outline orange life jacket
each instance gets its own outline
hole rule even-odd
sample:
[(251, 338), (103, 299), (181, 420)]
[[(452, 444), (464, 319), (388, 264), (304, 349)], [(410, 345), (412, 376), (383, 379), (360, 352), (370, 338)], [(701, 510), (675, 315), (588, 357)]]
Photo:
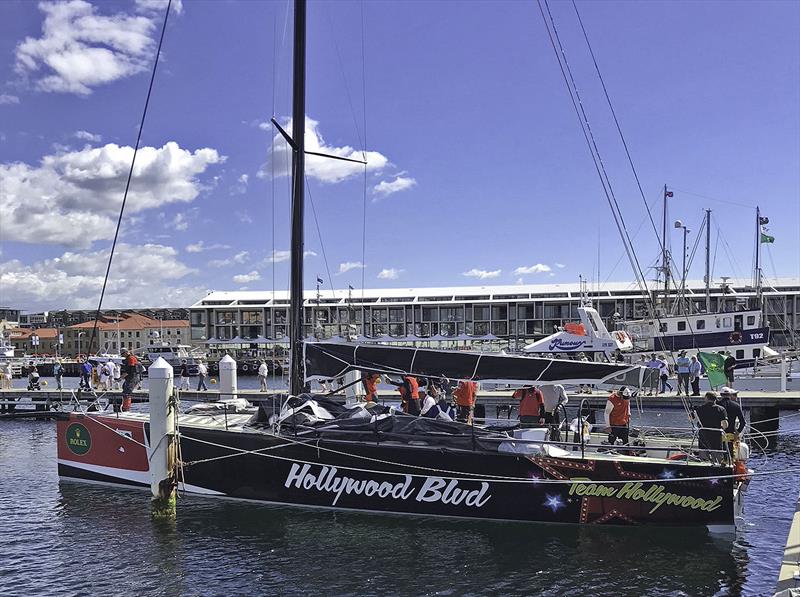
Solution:
[(464, 407), (470, 407), (474, 406), (477, 390), (477, 383), (472, 381), (460, 381), (454, 393), (456, 400), (456, 405)]
[(623, 398), (614, 393), (609, 396), (608, 401), (612, 403), (613, 408), (609, 415), (609, 425), (614, 426), (627, 426), (630, 421), (630, 401)]
[(398, 387), (398, 391), (399, 391), (403, 400), (412, 399), (419, 400), (419, 387), (417, 379), (412, 376), (404, 376), (403, 379), (405, 383), (404, 383)]
[(514, 392), (513, 397), (520, 401), (520, 416), (530, 416), (539, 417), (541, 416), (544, 404), (543, 393), (537, 388), (521, 388)]
[(370, 375), (365, 375), (362, 380), (367, 396), (368, 401), (377, 394), (377, 384), (380, 377), (376, 374), (372, 374)]

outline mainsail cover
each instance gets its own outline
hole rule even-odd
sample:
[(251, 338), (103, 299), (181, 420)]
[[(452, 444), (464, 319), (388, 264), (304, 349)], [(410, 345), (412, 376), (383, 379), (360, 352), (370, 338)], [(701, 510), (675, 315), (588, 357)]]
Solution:
[(505, 355), (493, 353), (484, 353), (330, 342), (305, 342), (304, 347), (306, 381), (338, 378), (352, 370), (376, 371), (380, 373), (401, 375), (405, 374), (423, 377), (510, 383), (567, 383), (590, 384), (611, 383), (638, 386), (644, 368), (630, 365)]

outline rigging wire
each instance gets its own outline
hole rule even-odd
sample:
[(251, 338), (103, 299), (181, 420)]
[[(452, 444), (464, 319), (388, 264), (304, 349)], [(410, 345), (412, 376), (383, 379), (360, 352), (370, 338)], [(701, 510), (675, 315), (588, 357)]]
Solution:
[(717, 202), (749, 209), (755, 209), (755, 205), (744, 204), (744, 203), (721, 199), (702, 194), (697, 193), (679, 189), (673, 186), (670, 186), (670, 190), (677, 191), (681, 193)]
[(306, 176), (305, 178), (306, 189), (310, 201), (316, 229), (325, 266), (332, 292), (334, 292), (333, 283), (328, 261), (322, 236), (314, 200), (311, 191), (310, 185)]
[[(629, 235), (619, 206), (600, 154), (584, 108), (562, 44), (547, 0), (536, 0), (546, 28), (574, 109), (579, 121), (584, 138), (587, 143), (594, 165), (600, 179), (602, 187), (624, 245), (627, 254), (640, 288), (646, 296), (652, 312), (656, 316), (656, 310), (638, 259), (632, 249), (632, 242)], [(547, 11), (546, 17), (543, 4)], [(550, 23), (548, 26), (548, 16)]]
[(94, 341), (97, 336), (97, 328), (115, 250), (119, 234), (137, 157), (153, 87), (159, 59), (171, 8), (172, 0), (168, 0), (158, 44), (155, 55), (146, 97), (140, 121), (134, 150), (129, 170), (114, 236), (110, 252), (105, 275), (87, 351), (90, 355)]
[(626, 155), (637, 185), (638, 189), (648, 217), (660, 247), (663, 252), (666, 239), (661, 239), (650, 208), (648, 204), (636, 169), (633, 162), (625, 137), (623, 133), (604, 80), (602, 75), (585, 28), (576, 4), (575, 0), (572, 0), (572, 5), (574, 9), (579, 23), (597, 74), (600, 82)]
[(367, 196), (367, 186), (368, 182), (367, 173), (367, 125), (366, 82), (366, 26), (364, 0), (360, 4), (361, 19), (362, 87), (363, 127), (364, 140), (363, 143), (363, 174), (362, 237), (361, 283), (362, 299), (363, 305), (365, 290), (366, 263), (365, 256), (366, 252)]

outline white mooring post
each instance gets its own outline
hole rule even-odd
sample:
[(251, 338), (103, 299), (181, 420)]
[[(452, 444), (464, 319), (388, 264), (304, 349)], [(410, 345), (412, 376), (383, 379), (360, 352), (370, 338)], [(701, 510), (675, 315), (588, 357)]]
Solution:
[(220, 388), (220, 399), (235, 399), (238, 391), (237, 384), (237, 362), (229, 355), (225, 355), (219, 362)]
[(152, 498), (152, 514), (157, 517), (174, 517), (176, 480), (174, 476), (176, 457), (175, 434), (175, 410), (172, 405), (173, 387), (173, 368), (167, 361), (160, 357), (148, 368), (149, 382), (150, 434), (150, 444), (148, 452)]

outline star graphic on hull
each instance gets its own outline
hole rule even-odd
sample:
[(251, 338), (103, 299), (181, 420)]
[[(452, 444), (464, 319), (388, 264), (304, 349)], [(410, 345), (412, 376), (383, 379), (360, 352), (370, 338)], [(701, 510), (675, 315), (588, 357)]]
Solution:
[(560, 508), (565, 507), (564, 503), (559, 495), (552, 495), (548, 494), (544, 503), (545, 506), (551, 509), (554, 513), (560, 509)]

